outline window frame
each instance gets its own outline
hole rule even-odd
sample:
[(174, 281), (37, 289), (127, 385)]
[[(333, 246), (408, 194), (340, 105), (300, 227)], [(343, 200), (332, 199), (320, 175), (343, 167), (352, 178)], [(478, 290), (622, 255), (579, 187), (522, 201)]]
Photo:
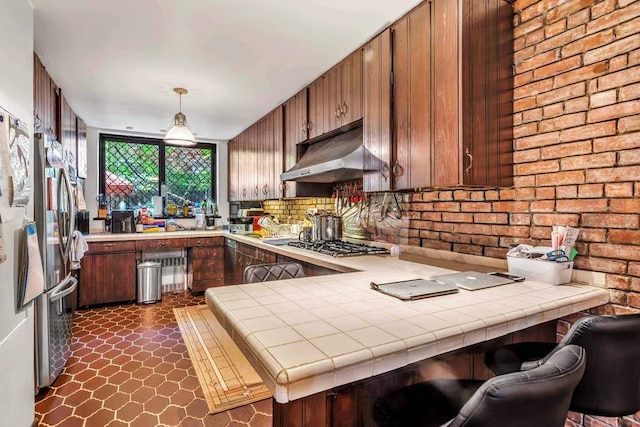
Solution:
[(159, 172), (158, 181), (157, 194), (160, 195), (161, 185), (166, 182), (166, 151), (167, 147), (192, 148), (208, 149), (212, 150), (211, 163), (211, 180), (210, 184), (212, 201), (218, 203), (218, 198), (216, 182), (217, 152), (217, 148), (216, 144), (200, 143), (187, 147), (174, 145), (165, 143), (162, 139), (140, 136), (122, 135), (110, 133), (100, 133), (99, 138), (99, 157), (98, 161), (99, 177), (98, 181), (99, 193), (105, 194), (105, 172), (106, 174), (105, 162), (106, 158), (105, 153), (105, 140), (113, 140), (124, 143), (154, 145), (159, 147), (159, 153), (158, 168)]

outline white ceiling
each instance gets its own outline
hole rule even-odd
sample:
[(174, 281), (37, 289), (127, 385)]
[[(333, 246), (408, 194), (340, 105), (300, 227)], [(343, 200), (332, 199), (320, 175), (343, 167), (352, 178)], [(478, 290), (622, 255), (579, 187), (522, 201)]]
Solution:
[(198, 139), (230, 139), (313, 80), (379, 31), (409, 10), (422, 0), (30, 0), (34, 8), (35, 50), (76, 114), (92, 127), (117, 130), (133, 127), (134, 131), (155, 134), (168, 127), (179, 107), (179, 98), (173, 91), (173, 87), (185, 87), (190, 92), (182, 97), (182, 110)]

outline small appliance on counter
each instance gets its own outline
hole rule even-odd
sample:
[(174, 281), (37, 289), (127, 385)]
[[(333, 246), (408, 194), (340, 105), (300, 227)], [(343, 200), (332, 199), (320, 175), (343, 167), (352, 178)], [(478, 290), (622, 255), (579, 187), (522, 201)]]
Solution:
[(264, 211), (260, 202), (254, 201), (244, 201), (240, 202), (232, 202), (230, 203), (229, 230), (231, 233), (244, 234), (249, 234), (253, 232), (253, 226), (255, 219), (263, 215)]
[(111, 213), (111, 233), (134, 233), (135, 231), (134, 210), (113, 210)]
[(89, 210), (77, 210), (76, 213), (75, 223), (76, 229), (84, 235), (88, 235), (90, 226), (89, 215)]

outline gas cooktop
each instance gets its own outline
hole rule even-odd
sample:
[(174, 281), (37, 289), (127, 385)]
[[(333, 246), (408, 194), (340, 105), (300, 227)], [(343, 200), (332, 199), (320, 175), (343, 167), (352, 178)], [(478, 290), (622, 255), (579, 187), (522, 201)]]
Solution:
[(365, 255), (386, 254), (390, 253), (388, 249), (368, 245), (337, 240), (320, 240), (312, 242), (296, 241), (287, 243), (290, 246), (310, 250), (323, 254), (330, 255), (334, 257), (343, 257)]

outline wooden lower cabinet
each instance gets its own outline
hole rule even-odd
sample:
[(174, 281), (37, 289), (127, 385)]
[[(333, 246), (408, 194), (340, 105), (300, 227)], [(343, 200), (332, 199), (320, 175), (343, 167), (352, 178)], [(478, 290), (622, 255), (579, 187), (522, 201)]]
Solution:
[(122, 244), (133, 242), (108, 243), (89, 243), (89, 251), (83, 258), (80, 273), (80, 283), (78, 289), (79, 306), (84, 306), (117, 302), (134, 301), (136, 296), (136, 269), (137, 257), (134, 245)]
[(188, 259), (188, 287), (193, 292), (202, 292), (211, 287), (223, 286), (225, 283), (225, 260), (224, 253), (225, 249), (223, 245), (217, 246), (194, 247), (190, 249)]
[(339, 271), (324, 267), (315, 265), (310, 263), (298, 260), (281, 254), (277, 254), (276, 262), (296, 262), (300, 264), (304, 267), (305, 271), (305, 276), (308, 277), (327, 275), (333, 274), (340, 273)]

